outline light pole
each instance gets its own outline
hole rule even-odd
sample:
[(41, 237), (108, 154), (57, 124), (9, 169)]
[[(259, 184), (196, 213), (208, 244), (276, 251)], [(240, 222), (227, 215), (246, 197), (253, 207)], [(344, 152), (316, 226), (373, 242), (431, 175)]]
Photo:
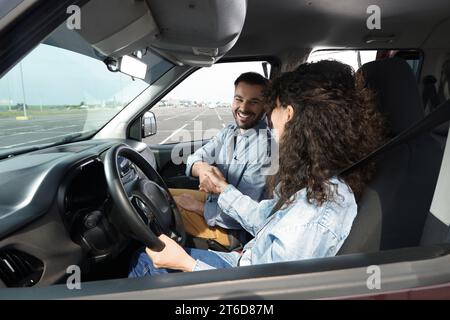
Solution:
[[(5, 79), (6, 81), (7, 88), (8, 92), (8, 111), (10, 112), (12, 111), (11, 104), (12, 106), (11, 92), (10, 83), (10, 79)], [(6, 78), (6, 76), (4, 77)], [(8, 77), (10, 77), (9, 75)]]
[(22, 91), (23, 95), (23, 99), (24, 103), (23, 102), (24, 119), (27, 119), (27, 115), (26, 104), (27, 106), (26, 99), (25, 90), (24, 86), (23, 71), (22, 66), (22, 62), (20, 62), (19, 67), (20, 67), (21, 79)]

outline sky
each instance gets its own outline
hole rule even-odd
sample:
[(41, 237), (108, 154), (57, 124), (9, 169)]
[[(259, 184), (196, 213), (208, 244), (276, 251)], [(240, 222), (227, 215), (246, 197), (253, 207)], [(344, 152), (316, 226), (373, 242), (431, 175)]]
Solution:
[[(359, 69), (357, 58), (357, 51), (353, 50), (343, 50), (339, 51), (331, 50), (317, 50), (312, 52), (308, 58), (307, 62), (314, 62), (322, 60), (326, 60), (331, 59), (336, 60), (349, 65), (352, 66), (355, 71)], [(360, 50), (361, 60), (361, 65), (371, 61), (375, 61), (377, 50)]]
[[(110, 100), (123, 101), (128, 101), (147, 87), (146, 83), (140, 80), (133, 81), (129, 76), (119, 73), (113, 73), (109, 71), (104, 63), (98, 60), (63, 49), (41, 44), (36, 48), (24, 59), (5, 75), (0, 81), (0, 105), (6, 105), (10, 100), (12, 105), (23, 103), (24, 97), (23, 90), (25, 93), (25, 100), (28, 105), (77, 105), (81, 102), (97, 104)], [(22, 88), (22, 73), (24, 90)]]
[(234, 96), (234, 81), (243, 73), (252, 71), (264, 75), (262, 62), (240, 62), (238, 63), (219, 63), (207, 68), (200, 69), (179, 85), (164, 98), (168, 99), (187, 100), (195, 101), (214, 102), (231, 103)]

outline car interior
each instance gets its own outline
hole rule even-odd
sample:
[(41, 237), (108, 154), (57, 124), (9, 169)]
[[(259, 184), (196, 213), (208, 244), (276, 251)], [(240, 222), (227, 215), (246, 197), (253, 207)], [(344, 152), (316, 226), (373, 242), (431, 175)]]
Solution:
[[(232, 297), (253, 297), (250, 291), (240, 291), (239, 280), (301, 275), (410, 261), (430, 260), (448, 255), (450, 251), (450, 204), (448, 199), (450, 172), (450, 147), (447, 139), (450, 115), (450, 2), (446, 0), (376, 1), (380, 9), (381, 29), (369, 29), (365, 23), (370, 14), (366, 10), (374, 1), (278, 0), (257, 1), (219, 0), (166, 1), (162, 0), (121, 0), (53, 1), (30, 1), (28, 5), (18, 6), (0, 18), (1, 23), (0, 78), (41, 43), (72, 51), (104, 62), (109, 69), (115, 69), (127, 54), (139, 59), (137, 52), (145, 53), (141, 60), (149, 66), (144, 79), (148, 87), (94, 132), (55, 144), (0, 149), (0, 289), (25, 288), (30, 289), (56, 287), (59, 291), (42, 291), (49, 295), (69, 296), (77, 293), (64, 291), (68, 265), (78, 265), (82, 271), (82, 282), (97, 293), (107, 294), (119, 290), (134, 292), (138, 298), (140, 290), (230, 281)], [(145, 244), (156, 248), (162, 245), (155, 235), (165, 233), (185, 245), (222, 251), (230, 250), (217, 243), (186, 236), (178, 210), (167, 188), (198, 189), (198, 180), (185, 175), (185, 163), (175, 164), (170, 156), (181, 145), (183, 159), (208, 141), (185, 141), (181, 143), (147, 144), (145, 138), (158, 132), (148, 112), (175, 88), (197, 71), (217, 64), (250, 61), (267, 61), (271, 68), (267, 76), (273, 79), (307, 61), (311, 53), (318, 50), (376, 50), (376, 58), (360, 66), (355, 72), (362, 75), (365, 85), (375, 92), (378, 107), (388, 123), (388, 141), (369, 159), (376, 162), (376, 173), (358, 203), (358, 213), (350, 234), (336, 257), (186, 274), (170, 275), (125, 283), (132, 254)], [(70, 4), (81, 6), (81, 29), (66, 29), (67, 14), (66, 8)], [(197, 292), (184, 293), (183, 297), (218, 296), (217, 287), (201, 294)], [(115, 289), (94, 285), (117, 280)], [(17, 291), (23, 297), (35, 292)], [(182, 291), (167, 295), (180, 298)], [(6, 18), (15, 21), (6, 25)]]

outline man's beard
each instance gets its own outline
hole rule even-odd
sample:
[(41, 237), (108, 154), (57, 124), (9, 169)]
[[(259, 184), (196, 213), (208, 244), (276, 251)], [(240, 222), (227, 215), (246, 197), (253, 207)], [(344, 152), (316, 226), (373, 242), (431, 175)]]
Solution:
[(262, 113), (258, 115), (252, 112), (246, 111), (248, 112), (243, 112), (238, 109), (233, 113), (233, 115), (236, 123), (239, 128), (244, 130), (249, 129), (253, 127), (259, 122), (262, 117)]

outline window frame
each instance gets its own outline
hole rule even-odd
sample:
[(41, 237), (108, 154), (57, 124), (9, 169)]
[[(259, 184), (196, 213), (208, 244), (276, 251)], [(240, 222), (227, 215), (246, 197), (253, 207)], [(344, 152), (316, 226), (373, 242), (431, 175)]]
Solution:
[[(168, 95), (173, 90), (184, 81), (196, 72), (205, 67), (191, 67), (190, 70), (174, 81), (151, 101), (149, 102), (147, 107), (145, 108), (133, 118), (127, 126), (126, 131), (126, 136), (128, 138), (142, 142), (142, 136), (139, 128), (141, 125), (141, 120), (144, 114), (149, 111), (151, 112), (153, 107)], [(261, 61), (261, 62), (265, 61), (271, 64), (269, 79), (271, 79), (274, 73), (274, 68), (278, 68), (281, 64), (279, 59), (274, 56), (254, 56), (252, 57), (237, 57), (223, 58), (215, 64), (217, 65), (225, 63), (254, 62)], [(200, 140), (183, 141), (186, 143), (198, 143), (207, 141), (211, 139), (204, 139)], [(172, 143), (166, 143), (162, 145), (173, 145), (180, 142), (174, 142)], [(134, 135), (135, 132), (139, 132), (139, 136)]]
[[(398, 53), (405, 54), (410, 53), (410, 54), (414, 53), (419, 55), (418, 59), (420, 64), (415, 72), (416, 77), (418, 81), (420, 80), (423, 64), (425, 59), (425, 55), (424, 51), (420, 48), (405, 48), (401, 49), (391, 48), (322, 48), (315, 50), (313, 48), (306, 58), (307, 61), (311, 55), (316, 52), (329, 51), (377, 51), (377, 55), (374, 61), (384, 59), (378, 57), (379, 53), (384, 51), (388, 52), (389, 51), (398, 51), (394, 56)], [(399, 57), (402, 58), (404, 57)]]

